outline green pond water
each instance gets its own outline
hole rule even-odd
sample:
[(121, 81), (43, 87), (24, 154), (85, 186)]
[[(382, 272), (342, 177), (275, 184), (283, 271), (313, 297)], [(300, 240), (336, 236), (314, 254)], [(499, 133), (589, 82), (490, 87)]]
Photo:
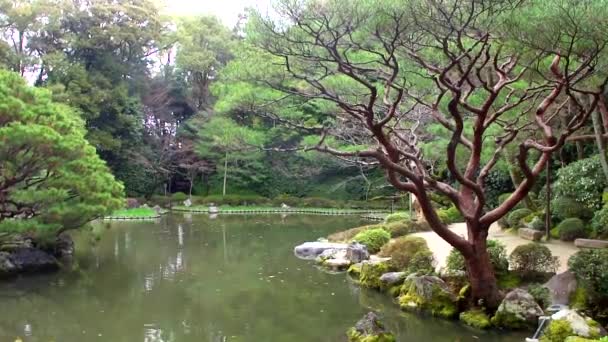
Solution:
[(362, 290), (349, 282), (344, 274), (332, 275), (321, 272), (310, 262), (297, 259), (293, 254), (293, 246), (331, 233), (366, 223), (357, 217), (335, 216), (313, 216), (247, 215), (221, 216), (213, 219), (201, 214), (167, 215), (158, 221), (112, 223), (96, 246), (91, 247), (84, 235), (78, 245), (78, 271), (23, 277), (0, 283), (0, 342), (14, 342), (19, 336), (23, 341), (58, 342), (94, 341), (129, 342), (191, 341), (206, 342), (237, 341), (279, 341), (296, 342), (345, 341), (344, 332), (370, 309), (379, 310), (387, 326), (398, 335), (398, 341), (471, 341), (512, 342), (524, 340), (522, 335), (489, 333), (468, 329), (454, 322), (401, 312), (390, 298), (375, 292)]

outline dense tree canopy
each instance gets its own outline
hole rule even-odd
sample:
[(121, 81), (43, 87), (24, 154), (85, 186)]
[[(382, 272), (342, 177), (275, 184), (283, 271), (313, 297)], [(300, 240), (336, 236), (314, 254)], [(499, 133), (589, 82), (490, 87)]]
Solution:
[(0, 170), (0, 231), (28, 231), (32, 229), (51, 232), (77, 228), (88, 222), (122, 206), (123, 186), (114, 179), (105, 164), (97, 155), (94, 148), (85, 140), (85, 131), (83, 123), (75, 111), (64, 105), (53, 102), (48, 91), (27, 86), (22, 78), (15, 73), (0, 71), (0, 159), (2, 163)]

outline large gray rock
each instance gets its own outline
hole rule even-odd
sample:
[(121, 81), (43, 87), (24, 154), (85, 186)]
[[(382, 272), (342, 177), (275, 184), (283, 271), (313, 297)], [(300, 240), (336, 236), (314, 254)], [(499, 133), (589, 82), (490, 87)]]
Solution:
[(393, 286), (398, 285), (403, 283), (407, 276), (407, 272), (387, 272), (389, 273), (384, 273), (380, 278), (380, 280), (383, 285), (384, 286), (388, 288)]
[(320, 254), (327, 250), (334, 249), (339, 249), (346, 250), (347, 244), (336, 243), (322, 242), (306, 242), (300, 245), (299, 245), (294, 248), (294, 252), (295, 256), (301, 259), (309, 260), (313, 260), (317, 258)]
[(549, 326), (556, 323), (560, 321), (566, 321), (569, 325), (572, 330), (574, 335), (581, 337), (596, 338), (605, 333), (600, 327), (598, 323), (589, 318), (584, 317), (582, 316), (574, 310), (570, 309), (564, 309), (552, 315), (551, 318), (552, 320)]
[(366, 246), (357, 242), (355, 242), (348, 245), (346, 249), (346, 258), (352, 263), (358, 263), (369, 259), (370, 255), (368, 251)]
[(608, 241), (603, 240), (583, 239), (576, 239), (574, 242), (575, 246), (581, 248), (586, 248), (599, 249), (608, 248)]
[(544, 314), (542, 309), (528, 292), (522, 289), (515, 289), (507, 294), (503, 300), (491, 321), (495, 326), (510, 329), (519, 329), (532, 328), (536, 327), (539, 317)]
[(544, 234), (542, 231), (535, 230), (528, 228), (522, 228), (518, 229), (518, 235), (523, 239), (534, 241), (540, 241)]
[(567, 271), (562, 273), (554, 275), (548, 282), (543, 285), (545, 287), (549, 290), (551, 298), (551, 305), (569, 305), (570, 297), (577, 287), (577, 281), (575, 276), (571, 271)]
[(377, 315), (373, 312), (368, 312), (363, 318), (358, 321), (354, 327), (348, 330), (347, 335), (350, 342), (376, 341), (391, 342), (396, 341), (394, 335), (387, 331)]
[(60, 266), (58, 260), (51, 254), (41, 250), (33, 248), (21, 248), (10, 253), (2, 252), (0, 254), (0, 276), (8, 276), (20, 273), (41, 272), (58, 270)]

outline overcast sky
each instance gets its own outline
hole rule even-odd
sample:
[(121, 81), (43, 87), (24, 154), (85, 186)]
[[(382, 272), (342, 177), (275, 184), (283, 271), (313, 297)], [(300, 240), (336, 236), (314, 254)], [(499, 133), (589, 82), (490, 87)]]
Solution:
[(167, 9), (170, 14), (181, 15), (212, 14), (220, 18), (224, 24), (230, 27), (234, 26), (238, 19), (239, 14), (244, 13), (244, 9), (248, 7), (258, 8), (265, 12), (268, 8), (271, 0), (165, 0)]

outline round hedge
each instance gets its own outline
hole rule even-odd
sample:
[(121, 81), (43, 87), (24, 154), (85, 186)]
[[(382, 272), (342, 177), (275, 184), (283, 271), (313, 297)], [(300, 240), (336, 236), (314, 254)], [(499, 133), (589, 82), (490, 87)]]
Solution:
[(565, 241), (573, 241), (578, 238), (583, 238), (588, 236), (588, 233), (582, 220), (578, 218), (567, 218), (560, 223), (557, 227), (559, 234), (560, 240)]
[(385, 230), (381, 228), (377, 228), (363, 231), (357, 234), (352, 240), (360, 243), (365, 245), (370, 253), (377, 253), (381, 248), (384, 245), (389, 241), (391, 237), (390, 233)]
[(532, 242), (524, 245), (517, 246), (513, 251), (509, 257), (510, 266), (512, 270), (520, 273), (524, 275), (533, 275), (548, 272), (556, 272), (559, 265), (559, 261), (557, 257), (554, 257), (548, 247), (541, 244)]

